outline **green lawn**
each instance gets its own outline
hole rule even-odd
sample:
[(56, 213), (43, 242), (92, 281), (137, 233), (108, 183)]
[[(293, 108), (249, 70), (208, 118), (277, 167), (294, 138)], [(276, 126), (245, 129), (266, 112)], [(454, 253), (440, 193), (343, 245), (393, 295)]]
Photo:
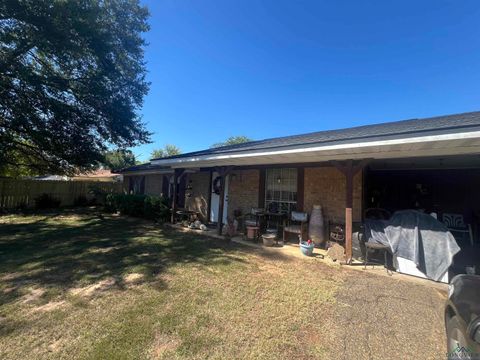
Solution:
[(332, 356), (329, 342), (324, 335), (330, 325), (323, 310), (331, 308), (342, 281), (341, 272), (316, 262), (287, 258), (281, 255), (224, 243), (197, 236), (174, 233), (151, 223), (136, 219), (108, 216), (101, 218), (92, 213), (62, 213), (55, 215), (19, 216), (11, 215), (0, 217), (0, 359), (76, 359), (213, 358), (218, 359), (241, 358), (328, 358)]

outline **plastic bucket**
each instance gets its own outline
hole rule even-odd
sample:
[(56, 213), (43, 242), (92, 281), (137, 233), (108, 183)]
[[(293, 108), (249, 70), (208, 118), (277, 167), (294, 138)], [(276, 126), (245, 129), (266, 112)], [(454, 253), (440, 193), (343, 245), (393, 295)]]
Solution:
[(301, 242), (303, 243), (300, 243), (300, 249), (303, 255), (308, 256), (312, 256), (313, 254), (314, 246), (315, 246), (313, 242), (309, 245), (305, 242)]
[(274, 234), (264, 234), (262, 235), (263, 243), (266, 246), (273, 246), (275, 242), (276, 235)]

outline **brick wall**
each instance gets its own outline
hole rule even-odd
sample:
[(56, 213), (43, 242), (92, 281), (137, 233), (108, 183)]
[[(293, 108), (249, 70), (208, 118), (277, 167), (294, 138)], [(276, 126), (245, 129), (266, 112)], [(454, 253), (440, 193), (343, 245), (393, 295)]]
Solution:
[(185, 207), (190, 210), (194, 211), (198, 211), (200, 213), (201, 221), (205, 222), (208, 221), (208, 202), (210, 178), (210, 172), (206, 171), (191, 174), (187, 174), (186, 183), (187, 188), (191, 185), (191, 190), (186, 189)]
[[(345, 214), (345, 203), (346, 193), (345, 189), (346, 183), (344, 175), (334, 167), (317, 167), (313, 168), (305, 168), (305, 195), (304, 210), (311, 214), (313, 206), (317, 204), (322, 206), (323, 213), (326, 221), (332, 220), (333, 221), (344, 222)], [(353, 221), (360, 221), (362, 212), (361, 206), (362, 188), (362, 173), (358, 172), (354, 178), (353, 207)]]
[[(345, 178), (335, 167), (318, 167), (310, 168), (306, 167), (305, 172), (304, 205), (305, 212), (311, 213), (314, 204), (321, 204), (326, 221), (330, 220), (334, 221), (343, 222), (345, 213)], [(228, 211), (228, 216), (233, 216), (233, 211), (240, 208), (243, 214), (248, 213), (252, 207), (258, 206), (260, 170), (234, 170), (229, 178)], [(188, 209), (197, 211), (201, 213), (202, 221), (208, 221), (208, 206), (210, 173), (206, 171), (187, 175), (186, 184), (191, 186), (192, 190), (187, 190), (186, 194), (191, 193), (191, 197), (186, 197), (185, 205)], [(354, 177), (354, 186), (353, 221), (360, 221), (362, 212), (361, 204), (362, 190), (362, 176), (361, 172)], [(145, 186), (145, 194), (161, 195), (163, 175), (146, 175)], [(128, 176), (125, 176), (124, 184), (128, 189)]]
[(260, 174), (259, 170), (244, 170), (236, 171), (234, 170), (230, 176), (228, 195), (228, 216), (233, 218), (233, 211), (240, 208), (243, 214), (250, 212), (252, 207), (258, 207), (259, 179)]

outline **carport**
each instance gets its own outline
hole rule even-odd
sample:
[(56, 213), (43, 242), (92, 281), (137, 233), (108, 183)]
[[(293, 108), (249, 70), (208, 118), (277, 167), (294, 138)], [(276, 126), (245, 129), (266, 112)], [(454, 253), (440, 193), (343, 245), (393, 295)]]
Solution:
[(373, 161), (364, 169), (364, 213), (372, 209), (382, 209), (391, 214), (398, 210), (414, 209), (431, 214), (448, 226), (462, 250), (454, 257), (454, 263), (450, 270), (450, 276), (468, 271), (473, 271), (472, 267), (478, 267), (480, 256), (480, 188), (480, 155), (463, 155), (461, 156), (443, 156), (378, 160)]

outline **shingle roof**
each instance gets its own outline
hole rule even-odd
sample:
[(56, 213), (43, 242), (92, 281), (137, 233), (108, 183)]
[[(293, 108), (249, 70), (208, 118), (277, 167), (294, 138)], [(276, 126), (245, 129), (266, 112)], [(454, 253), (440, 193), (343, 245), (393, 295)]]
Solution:
[(169, 170), (170, 168), (165, 166), (152, 164), (153, 163), (148, 162), (148, 163), (141, 164), (132, 166), (114, 171), (114, 173), (136, 172), (144, 171), (161, 170)]
[(116, 174), (108, 169), (100, 169), (90, 172), (82, 173), (75, 176), (76, 177), (98, 178), (107, 177), (112, 177), (119, 176)]
[(322, 144), (358, 142), (367, 141), (373, 138), (399, 138), (420, 135), (437, 132), (452, 132), (452, 133), (471, 130), (480, 127), (480, 111), (433, 117), (429, 118), (405, 120), (334, 130), (330, 130), (290, 136), (266, 139), (239, 144), (207, 149), (164, 158), (162, 159), (172, 159), (206, 155), (225, 154), (233, 152), (251, 151), (283, 147), (313, 144)]

